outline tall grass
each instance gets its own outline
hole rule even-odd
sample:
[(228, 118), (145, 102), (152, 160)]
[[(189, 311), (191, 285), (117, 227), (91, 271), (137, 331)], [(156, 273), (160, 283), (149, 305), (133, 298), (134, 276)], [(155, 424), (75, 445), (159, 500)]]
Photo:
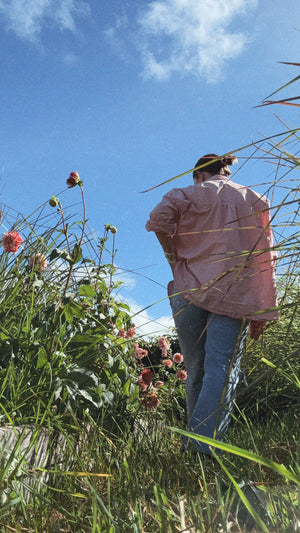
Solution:
[[(161, 348), (156, 339), (145, 340), (135, 334), (130, 308), (117, 297), (120, 285), (115, 276), (116, 227), (105, 223), (103, 237), (95, 240), (87, 227), (83, 183), (79, 181), (74, 191), (64, 191), (59, 195), (68, 201), (68, 194), (78, 194), (82, 211), (80, 222), (55, 196), (25, 219), (3, 204), (1, 221), (3, 232), (14, 230), (22, 235), (24, 242), (15, 255), (2, 250), (0, 256), (1, 317), (0, 324), (0, 482), (1, 492), (0, 531), (69, 532), (208, 533), (259, 531), (295, 533), (299, 527), (298, 489), (299, 485), (299, 354), (300, 350), (299, 295), (299, 185), (298, 132), (286, 127), (286, 131), (240, 149), (241, 171), (249, 168), (259, 176), (262, 163), (270, 165), (270, 175), (262, 186), (272, 201), (272, 222), (279, 254), (278, 275), (280, 322), (270, 325), (258, 342), (248, 340), (243, 362), (248, 384), (239, 389), (233, 423), (225, 443), (211, 442), (215, 448), (222, 448), (223, 454), (211, 460), (180, 452), (181, 434), (185, 432), (184, 382), (178, 378), (177, 371), (183, 368), (180, 362), (169, 367), (162, 364)], [(179, 349), (175, 335), (166, 342), (168, 359)], [(142, 386), (141, 374), (147, 368), (151, 374), (149, 382)], [(44, 270), (37, 259), (36, 253), (46, 257), (49, 265)]]

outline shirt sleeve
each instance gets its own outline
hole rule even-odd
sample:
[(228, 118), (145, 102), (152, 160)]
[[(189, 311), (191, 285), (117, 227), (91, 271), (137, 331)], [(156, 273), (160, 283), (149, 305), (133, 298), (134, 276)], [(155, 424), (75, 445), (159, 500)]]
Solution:
[(163, 197), (160, 203), (151, 211), (149, 219), (146, 224), (146, 230), (151, 231), (164, 233), (168, 235), (172, 235), (176, 234), (177, 228), (177, 224), (179, 220), (180, 215), (178, 205), (176, 199), (176, 190), (175, 188)]
[(274, 245), (273, 230), (272, 231), (270, 212), (270, 205), (269, 200), (266, 199), (265, 204), (265, 209), (262, 210), (259, 214), (263, 228), (268, 240), (269, 248), (270, 253), (273, 260), (276, 260), (277, 256), (277, 251), (272, 249)]

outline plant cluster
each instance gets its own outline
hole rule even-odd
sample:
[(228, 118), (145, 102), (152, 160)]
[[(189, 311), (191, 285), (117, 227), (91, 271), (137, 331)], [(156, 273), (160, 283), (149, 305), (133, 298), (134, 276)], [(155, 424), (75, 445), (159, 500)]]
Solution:
[[(2, 237), (3, 252), (0, 257), (1, 300), (0, 325), (1, 418), (3, 423), (8, 421), (21, 424), (39, 420), (49, 408), (60, 416), (70, 419), (83, 419), (86, 414), (100, 420), (104, 416), (111, 416), (115, 410), (128, 410), (138, 396), (138, 388), (131, 359), (133, 327), (130, 318), (129, 307), (114, 296), (120, 283), (115, 281), (113, 260), (108, 264), (103, 264), (103, 253), (108, 252), (107, 243), (110, 234), (113, 240), (113, 257), (116, 228), (109, 224), (105, 225), (104, 235), (96, 245), (90, 240), (86, 230), (87, 224), (83, 184), (77, 172), (72, 172), (67, 180), (68, 188), (75, 187), (80, 188), (83, 210), (83, 220), (73, 223), (65, 213), (61, 202), (53, 195), (48, 204), (44, 204), (35, 219), (19, 219)], [(39, 229), (45, 225), (49, 218), (54, 225), (39, 234)], [(125, 338), (118, 333), (126, 328), (129, 332)], [(3, 213), (2, 228), (7, 223)]]

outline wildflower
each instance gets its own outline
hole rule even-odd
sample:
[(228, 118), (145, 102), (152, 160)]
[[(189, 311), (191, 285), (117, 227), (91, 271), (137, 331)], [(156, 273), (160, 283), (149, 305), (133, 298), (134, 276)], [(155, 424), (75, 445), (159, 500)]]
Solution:
[(140, 348), (139, 349), (137, 353), (136, 352), (136, 356), (138, 359), (142, 359), (146, 357), (147, 357), (148, 353), (148, 351), (144, 349)]
[(170, 343), (165, 337), (161, 337), (158, 341), (159, 346), (161, 350), (162, 356), (163, 357), (167, 357), (167, 352), (169, 351), (170, 347)]
[(68, 188), (71, 188), (75, 186), (80, 182), (80, 178), (78, 172), (76, 171), (70, 173), (69, 177), (66, 182), (68, 186)]
[(127, 338), (131, 338), (135, 336), (136, 332), (134, 326), (133, 326), (127, 331), (126, 336)]
[(158, 342), (160, 349), (165, 348), (168, 350), (169, 350), (170, 346), (170, 342), (164, 337), (160, 337), (158, 341)]
[(179, 370), (176, 372), (176, 376), (179, 380), (183, 381), (187, 379), (187, 372), (184, 370)]
[(143, 391), (147, 389), (148, 387), (148, 386), (143, 380), (141, 376), (138, 379), (138, 383), (140, 387)]
[(140, 348), (138, 343), (134, 343), (133, 345), (134, 351), (134, 355), (138, 358), (139, 358), (138, 355), (138, 351), (139, 353)]
[(15, 231), (10, 231), (6, 233), (5, 233), (2, 238), (2, 244), (6, 252), (11, 252), (15, 253), (19, 250), (18, 249), (23, 241), (23, 240), (19, 233)]
[(155, 388), (158, 388), (163, 386), (164, 384), (164, 382), (159, 380), (159, 382), (158, 380), (155, 384)]
[(141, 398), (141, 404), (148, 410), (154, 409), (158, 407), (159, 403), (158, 397), (157, 395), (154, 391), (150, 391)]
[(126, 332), (124, 328), (123, 328), (119, 330), (119, 336), (123, 338), (127, 337), (126, 336)]
[(143, 370), (140, 377), (144, 382), (146, 385), (150, 385), (152, 381), (153, 377), (151, 370), (148, 368), (147, 368)]
[(173, 357), (173, 361), (178, 364), (182, 363), (183, 361), (183, 356), (179, 353), (177, 353), (179, 352), (175, 353)]
[(47, 266), (47, 261), (46, 257), (42, 254), (38, 253), (35, 254), (29, 258), (28, 263), (30, 268), (32, 269), (36, 269), (39, 271), (37, 272), (42, 272)]
[(171, 360), (172, 359), (164, 359), (162, 362), (162, 364), (166, 367), (171, 368), (173, 364)]
[(134, 354), (137, 359), (142, 359), (148, 355), (148, 351), (144, 349), (140, 348), (138, 343), (134, 343)]

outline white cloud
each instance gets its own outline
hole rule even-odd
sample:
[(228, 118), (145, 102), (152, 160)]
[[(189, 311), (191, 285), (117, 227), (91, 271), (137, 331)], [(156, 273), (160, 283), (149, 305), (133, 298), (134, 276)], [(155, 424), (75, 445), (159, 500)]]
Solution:
[(216, 81), (222, 77), (223, 69), (227, 62), (241, 54), (248, 40), (247, 35), (236, 30), (241, 16), (245, 16), (249, 11), (257, 6), (258, 0), (157, 0), (149, 3), (146, 9), (141, 12), (138, 18), (139, 37), (138, 41), (142, 58), (145, 78), (167, 79), (172, 73), (203, 75), (210, 82)]
[(169, 334), (170, 336), (172, 328), (174, 328), (174, 323), (170, 308), (170, 314), (167, 316), (161, 316), (155, 319), (151, 314), (151, 309), (146, 309), (134, 299), (136, 297), (131, 297), (130, 293), (137, 288), (137, 279), (134, 270), (133, 272), (127, 271), (123, 271), (117, 267), (116, 273), (113, 277), (113, 282), (121, 281), (122, 284), (118, 293), (113, 296), (127, 304), (130, 309), (130, 315), (135, 326), (137, 334), (146, 338)]
[(39, 40), (42, 29), (46, 26), (53, 26), (63, 30), (68, 30), (72, 32), (76, 30), (75, 18), (79, 16), (90, 14), (90, 8), (87, 2), (83, 0), (0, 0), (0, 13), (6, 21), (7, 28), (13, 31), (19, 37), (34, 42)]
[(137, 334), (142, 336), (145, 338), (149, 338), (158, 336), (163, 335), (171, 335), (172, 331), (172, 328), (174, 328), (174, 322), (172, 318), (171, 311), (169, 316), (162, 316), (158, 318), (154, 318), (149, 314), (148, 310), (143, 310), (142, 306), (136, 302), (130, 299), (126, 298), (126, 302), (130, 308), (130, 313), (132, 316), (132, 320), (135, 325), (135, 327)]

